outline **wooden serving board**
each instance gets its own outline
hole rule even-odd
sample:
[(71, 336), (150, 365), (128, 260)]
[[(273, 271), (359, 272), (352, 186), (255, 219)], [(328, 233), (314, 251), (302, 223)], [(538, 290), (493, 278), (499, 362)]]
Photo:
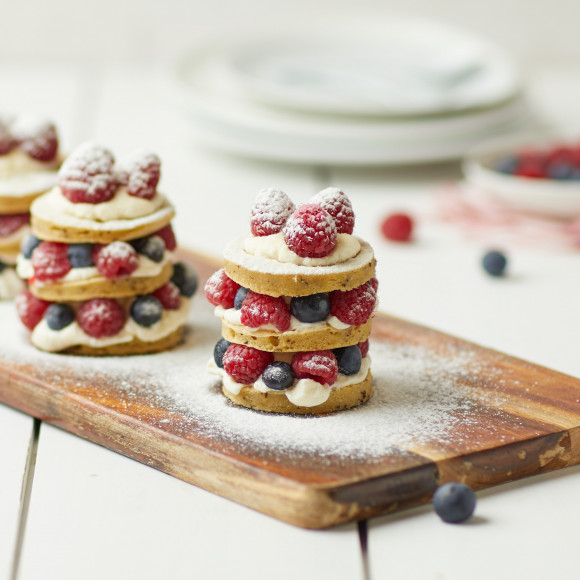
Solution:
[[(458, 406), (456, 419), (442, 437), (420, 436), (407, 438), (372, 460), (362, 456), (334, 458), (260, 445), (259, 449), (219, 432), (208, 432), (206, 415), (203, 424), (188, 420), (186, 429), (176, 407), (166, 408), (153, 389), (119, 389), (117, 377), (106, 375), (107, 359), (101, 360), (103, 372), (85, 371), (78, 363), (63, 369), (60, 355), (46, 355), (42, 366), (34, 362), (25, 343), (22, 356), (0, 352), (0, 401), (56, 426), (215, 493), (295, 525), (312, 528), (323, 528), (395, 511), (429, 501), (437, 486), (448, 481), (463, 481), (477, 489), (580, 463), (580, 380), (381, 313), (375, 318), (372, 340), (399, 348), (403, 346), (447, 360), (467, 352), (479, 371), (450, 374), (466, 404)], [(183, 256), (197, 268), (202, 282), (219, 265), (217, 260), (186, 252)], [(53, 356), (59, 372), (51, 372), (46, 357)], [(389, 405), (381, 407), (385, 422), (390, 421)], [(218, 333), (206, 344), (208, 359)], [(256, 412), (235, 408), (235, 412), (251, 414)], [(140, 357), (133, 357), (138, 368)]]

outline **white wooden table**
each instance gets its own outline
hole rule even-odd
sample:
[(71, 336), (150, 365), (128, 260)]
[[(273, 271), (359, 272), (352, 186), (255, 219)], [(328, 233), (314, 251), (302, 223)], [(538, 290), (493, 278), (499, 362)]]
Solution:
[[(298, 529), (218, 497), (0, 405), (0, 578), (32, 579), (173, 578), (299, 579), (418, 579), (559, 578), (572, 576), (577, 554), (577, 518), (580, 511), (580, 466), (479, 493), (477, 515), (467, 526), (444, 525), (428, 506), (369, 522), (321, 532)], [(312, 168), (239, 159), (198, 149), (189, 136), (187, 122), (177, 114), (165, 91), (163, 70), (124, 66), (86, 69), (20, 64), (0, 65), (0, 110), (41, 112), (57, 120), (66, 149), (90, 138), (122, 154), (142, 145), (158, 152), (163, 160), (163, 188), (178, 206), (175, 228), (182, 244), (217, 255), (228, 239), (245, 232), (251, 199), (261, 187), (277, 185), (300, 202), (325, 185), (338, 185), (350, 195), (357, 213), (357, 231), (374, 245), (377, 254), (381, 309), (580, 377), (580, 254), (510, 248), (511, 274), (505, 281), (488, 278), (479, 268), (479, 259), (485, 244), (461, 241), (448, 227), (420, 222), (415, 245), (389, 245), (378, 235), (378, 222), (387, 212), (400, 209), (415, 213), (427, 210), (439, 185), (460, 175), (455, 164), (408, 170)], [(532, 84), (534, 99), (552, 121), (580, 133), (580, 85), (578, 71), (551, 69), (537, 72)]]

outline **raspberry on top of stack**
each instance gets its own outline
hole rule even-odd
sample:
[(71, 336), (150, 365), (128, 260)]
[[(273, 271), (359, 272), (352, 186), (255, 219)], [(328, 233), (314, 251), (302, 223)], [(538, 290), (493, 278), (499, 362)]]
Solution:
[(15, 272), (14, 267), (22, 239), (30, 232), (29, 224), (30, 218), (29, 209), (33, 200), (53, 187), (57, 178), (57, 170), (61, 162), (58, 137), (54, 124), (44, 119), (24, 115), (12, 118), (0, 118), (0, 299), (12, 299), (23, 289), (24, 285)]
[(75, 150), (64, 162), (59, 173), (57, 186), (34, 202), (31, 208), (31, 234), (23, 241), (17, 267), (18, 274), (28, 281), (29, 289), (17, 297), (17, 308), (22, 322), (32, 331), (31, 342), (42, 350), (96, 355), (145, 353), (164, 350), (180, 341), (190, 306), (190, 299), (197, 287), (197, 276), (189, 265), (172, 261), (177, 242), (170, 223), (175, 211), (165, 197), (156, 190), (160, 175), (160, 159), (148, 151), (138, 151), (117, 165), (110, 151), (89, 142)]
[(319, 414), (350, 408), (365, 402), (373, 394), (368, 345), (372, 316), (376, 306), (377, 285), (374, 254), (369, 244), (352, 235), (355, 216), (349, 199), (341, 190), (329, 187), (312, 197), (309, 202), (297, 208), (284, 192), (273, 188), (262, 190), (255, 200), (250, 219), (251, 234), (229, 244), (224, 251), (225, 268), (213, 274), (205, 286), (205, 296), (215, 307), (215, 313), (222, 321), (222, 338), (216, 345), (209, 369), (223, 378), (223, 393), (236, 404), (264, 411), (283, 413)]

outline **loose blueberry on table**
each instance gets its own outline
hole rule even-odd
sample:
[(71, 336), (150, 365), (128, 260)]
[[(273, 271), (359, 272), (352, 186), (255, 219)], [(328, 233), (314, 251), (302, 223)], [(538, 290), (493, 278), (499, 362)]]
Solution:
[(433, 498), (433, 507), (438, 516), (444, 521), (450, 523), (460, 523), (469, 519), (474, 512), (476, 504), (476, 497), (474, 492), (468, 485), (458, 482), (451, 482), (440, 486), (436, 491)]

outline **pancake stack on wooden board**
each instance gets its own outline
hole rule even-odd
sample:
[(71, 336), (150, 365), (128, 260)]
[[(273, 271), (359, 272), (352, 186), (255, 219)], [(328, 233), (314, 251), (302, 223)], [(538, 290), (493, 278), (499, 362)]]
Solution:
[(41, 350), (88, 355), (121, 355), (159, 352), (180, 342), (190, 306), (190, 299), (197, 287), (197, 275), (188, 265), (171, 261), (177, 243), (170, 223), (175, 212), (171, 204), (157, 189), (160, 173), (160, 160), (154, 153), (137, 151), (120, 164), (116, 164), (111, 152), (95, 144), (87, 143), (78, 148), (65, 160), (58, 174), (58, 185), (36, 200), (31, 207), (31, 234), (23, 241), (17, 267), (18, 274), (29, 283), (29, 288), (18, 296), (16, 303), (21, 320), (31, 331), (31, 343)]
[(284, 192), (273, 188), (261, 190), (252, 206), (250, 235), (230, 243), (224, 251), (225, 267), (212, 275), (205, 287), (206, 298), (215, 306), (215, 314), (222, 319), (222, 337), (216, 345), (210, 371), (222, 376), (222, 391), (233, 403), (258, 410), (280, 413), (321, 414), (350, 408), (366, 402), (372, 394), (372, 378), (368, 353), (368, 340), (376, 299), (375, 259), (372, 249), (367, 243), (353, 235), (354, 215), (349, 198), (339, 189), (329, 187), (312, 197), (308, 203), (297, 208)]

